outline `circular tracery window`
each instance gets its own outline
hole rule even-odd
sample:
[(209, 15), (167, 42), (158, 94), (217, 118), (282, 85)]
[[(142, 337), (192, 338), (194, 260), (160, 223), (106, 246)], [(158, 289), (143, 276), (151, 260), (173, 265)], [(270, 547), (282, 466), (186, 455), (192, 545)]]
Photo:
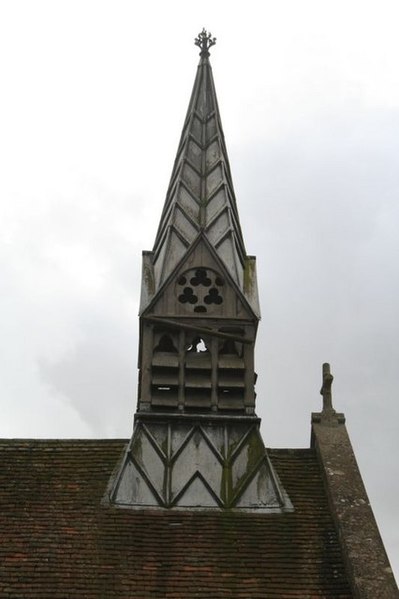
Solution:
[(177, 299), (182, 304), (190, 311), (201, 313), (212, 312), (216, 306), (220, 306), (223, 302), (223, 293), (224, 280), (219, 274), (211, 269), (201, 267), (188, 270), (179, 277), (177, 281), (176, 288)]

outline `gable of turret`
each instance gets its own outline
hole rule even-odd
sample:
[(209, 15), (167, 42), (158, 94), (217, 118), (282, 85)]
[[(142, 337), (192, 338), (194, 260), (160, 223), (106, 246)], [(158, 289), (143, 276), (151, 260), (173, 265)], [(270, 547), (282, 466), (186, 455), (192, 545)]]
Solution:
[[(258, 321), (258, 316), (252, 308), (244, 294), (231, 277), (229, 272), (215, 250), (204, 235), (199, 235), (195, 242), (173, 271), (165, 282), (149, 301), (142, 313), (144, 317), (150, 314), (155, 316), (212, 319), (235, 319), (249, 321)], [(143, 280), (143, 285), (147, 288), (151, 273)], [(152, 273), (149, 265), (142, 271)]]

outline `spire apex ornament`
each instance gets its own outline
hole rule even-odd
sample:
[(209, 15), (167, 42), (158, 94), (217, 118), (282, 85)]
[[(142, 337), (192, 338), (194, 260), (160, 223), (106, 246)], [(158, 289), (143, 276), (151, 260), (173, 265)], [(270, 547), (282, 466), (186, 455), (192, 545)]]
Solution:
[(211, 36), (213, 34), (207, 32), (205, 28), (203, 28), (202, 32), (200, 32), (194, 41), (195, 45), (201, 49), (200, 56), (207, 58), (210, 56), (209, 50), (212, 46), (216, 44), (216, 38)]

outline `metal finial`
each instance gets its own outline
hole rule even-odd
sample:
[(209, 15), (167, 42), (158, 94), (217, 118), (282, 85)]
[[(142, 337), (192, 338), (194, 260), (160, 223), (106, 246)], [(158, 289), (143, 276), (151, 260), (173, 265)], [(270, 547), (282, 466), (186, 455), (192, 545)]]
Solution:
[(332, 395), (331, 390), (333, 379), (334, 378), (330, 371), (330, 364), (324, 362), (323, 367), (322, 389), (321, 387), (320, 393), (323, 397), (323, 412), (328, 411), (333, 411), (332, 402)]
[(216, 44), (216, 38), (212, 36), (210, 32), (209, 33), (203, 28), (202, 32), (199, 33), (194, 42), (201, 50), (200, 55), (202, 57), (206, 57), (206, 58), (210, 56), (209, 50), (212, 46)]

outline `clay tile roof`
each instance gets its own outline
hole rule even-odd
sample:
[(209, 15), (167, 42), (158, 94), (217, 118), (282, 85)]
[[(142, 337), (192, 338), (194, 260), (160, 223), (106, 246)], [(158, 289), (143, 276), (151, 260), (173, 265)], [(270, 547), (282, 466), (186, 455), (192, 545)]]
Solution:
[(126, 444), (125, 440), (0, 441), (1, 460), (0, 475), (0, 597), (47, 598), (83, 597), (88, 598), (217, 598), (351, 598), (339, 544), (329, 510), (316, 455), (313, 449), (270, 450), (270, 458), (295, 507), (295, 512), (278, 515), (218, 512), (172, 512), (140, 511), (111, 507), (102, 501), (109, 479)]

